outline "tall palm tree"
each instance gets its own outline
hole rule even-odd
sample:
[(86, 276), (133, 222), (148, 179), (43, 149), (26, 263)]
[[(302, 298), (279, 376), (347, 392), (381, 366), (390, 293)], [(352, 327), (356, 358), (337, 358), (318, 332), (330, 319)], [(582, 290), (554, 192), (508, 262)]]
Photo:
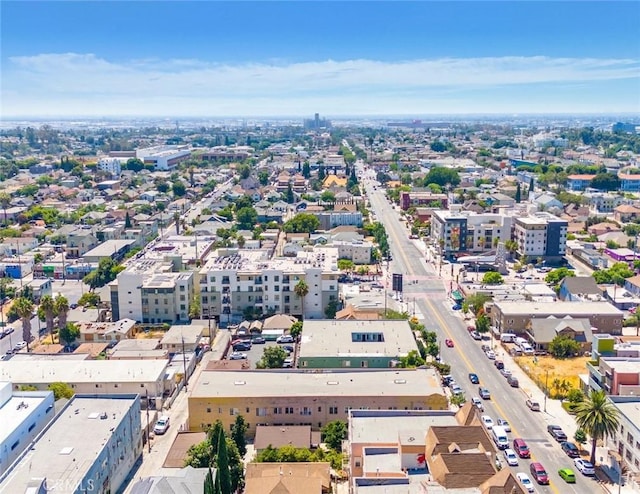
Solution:
[(0, 207), (2, 207), (4, 214), (4, 224), (6, 225), (8, 224), (7, 217), (7, 209), (11, 202), (11, 195), (6, 192), (0, 192)]
[(58, 294), (55, 299), (55, 310), (58, 316), (58, 328), (62, 328), (66, 326), (67, 322), (68, 313), (70, 309), (68, 300), (64, 295)]
[(22, 334), (23, 339), (27, 344), (27, 353), (29, 350), (29, 343), (31, 339), (31, 319), (33, 316), (33, 311), (34, 307), (33, 302), (27, 298), (23, 297), (19, 297), (14, 303), (15, 308), (17, 313), (21, 320), (23, 329)]
[(56, 314), (56, 303), (51, 295), (46, 295), (42, 297), (40, 303), (40, 307), (44, 313), (45, 317), (46, 327), (49, 334), (51, 336), (52, 344), (54, 343), (53, 338), (54, 321)]
[(618, 412), (614, 405), (608, 400), (604, 391), (600, 390), (596, 391), (592, 390), (587, 398), (575, 407), (576, 419), (578, 426), (590, 435), (592, 440), (592, 445), (590, 461), (595, 465), (596, 449), (597, 441), (604, 438), (615, 434), (619, 425), (619, 417)]
[(304, 317), (304, 300), (306, 296), (309, 292), (309, 288), (308, 285), (304, 279), (302, 279), (298, 281), (298, 282), (294, 287), (294, 292), (298, 297), (302, 299), (302, 313)]

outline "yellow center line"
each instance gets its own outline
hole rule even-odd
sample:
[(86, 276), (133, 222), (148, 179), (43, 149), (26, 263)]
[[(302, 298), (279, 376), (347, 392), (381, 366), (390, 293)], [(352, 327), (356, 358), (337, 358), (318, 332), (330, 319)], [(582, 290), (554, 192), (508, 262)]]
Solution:
[[(438, 321), (444, 333), (451, 339), (453, 339), (453, 335), (448, 329), (447, 325), (442, 317), (436, 309), (429, 298), (425, 298), (426, 303)], [(465, 364), (469, 372), (473, 372), (474, 368), (463, 352), (458, 352)], [(411, 268), (404, 250), (398, 243), (398, 247), (400, 251), (401, 256), (405, 263), (407, 270)], [(495, 400), (491, 400), (493, 404), (502, 417), (509, 417)], [(558, 490), (550, 480), (549, 486), (554, 493), (559, 494)], [(395, 232), (395, 229), (391, 228), (391, 234), (395, 242), (397, 242), (398, 238)], [(513, 424), (512, 429), (515, 433), (517, 437), (522, 437), (518, 432), (515, 426)], [(534, 453), (531, 453), (531, 460), (535, 461)], [(512, 422), (509, 418), (509, 423), (512, 424)]]

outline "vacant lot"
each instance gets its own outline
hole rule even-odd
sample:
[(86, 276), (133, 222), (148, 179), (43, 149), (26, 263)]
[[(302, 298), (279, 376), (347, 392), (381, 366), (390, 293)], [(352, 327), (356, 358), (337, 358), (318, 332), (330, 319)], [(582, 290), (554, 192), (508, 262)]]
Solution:
[(541, 357), (531, 357), (521, 356), (514, 359), (517, 363), (538, 386), (541, 390), (545, 390), (545, 383), (548, 383), (549, 395), (552, 398), (560, 398), (565, 396), (570, 389), (580, 389), (578, 375), (587, 373), (586, 363), (590, 359), (587, 357), (580, 357), (562, 360), (547, 356)]

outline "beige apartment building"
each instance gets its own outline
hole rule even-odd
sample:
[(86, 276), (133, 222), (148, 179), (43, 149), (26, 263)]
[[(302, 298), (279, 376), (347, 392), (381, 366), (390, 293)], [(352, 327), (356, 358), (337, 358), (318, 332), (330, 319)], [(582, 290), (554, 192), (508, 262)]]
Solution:
[(309, 425), (316, 431), (330, 421), (347, 420), (349, 409), (387, 410), (447, 410), (448, 402), (436, 373), (433, 369), (354, 370), (352, 371), (310, 372), (291, 370), (203, 371), (194, 386), (189, 399), (189, 430), (196, 431), (207, 429), (219, 419), (227, 430), (234, 422), (237, 415), (242, 415), (247, 423), (249, 436), (254, 437), (257, 425)]

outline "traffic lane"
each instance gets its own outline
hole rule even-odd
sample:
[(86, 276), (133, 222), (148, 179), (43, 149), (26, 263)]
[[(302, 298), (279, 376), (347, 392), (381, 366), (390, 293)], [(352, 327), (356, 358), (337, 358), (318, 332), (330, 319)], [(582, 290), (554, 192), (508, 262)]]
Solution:
[[(501, 375), (490, 360), (482, 352), (472, 339), (473, 345), (461, 345), (458, 351), (447, 353), (444, 361), (451, 365), (453, 376), (465, 392), (468, 400), (472, 396), (477, 396), (478, 385), (472, 385), (468, 379), (468, 372), (474, 372), (479, 375), (481, 383), (489, 389), (492, 395), (492, 400), (484, 400), (486, 414), (491, 415), (496, 421), (499, 417), (507, 419), (512, 427), (511, 437), (522, 437), (527, 443), (531, 451), (533, 461), (541, 461), (547, 470), (553, 483), (550, 488), (557, 494), (553, 487), (564, 484), (557, 474), (557, 470), (568, 465), (567, 458), (558, 446), (549, 441), (550, 436), (546, 437), (546, 426), (540, 413), (530, 411), (525, 403), (526, 395), (518, 388), (512, 388)], [(462, 321), (452, 313), (433, 305), (438, 302), (424, 301), (421, 305), (426, 320), (437, 322), (440, 327), (439, 336), (454, 338), (455, 328), (461, 331)], [(592, 487), (579, 479), (575, 486), (565, 485), (559, 492), (573, 492), (578, 493), (591, 492)]]

